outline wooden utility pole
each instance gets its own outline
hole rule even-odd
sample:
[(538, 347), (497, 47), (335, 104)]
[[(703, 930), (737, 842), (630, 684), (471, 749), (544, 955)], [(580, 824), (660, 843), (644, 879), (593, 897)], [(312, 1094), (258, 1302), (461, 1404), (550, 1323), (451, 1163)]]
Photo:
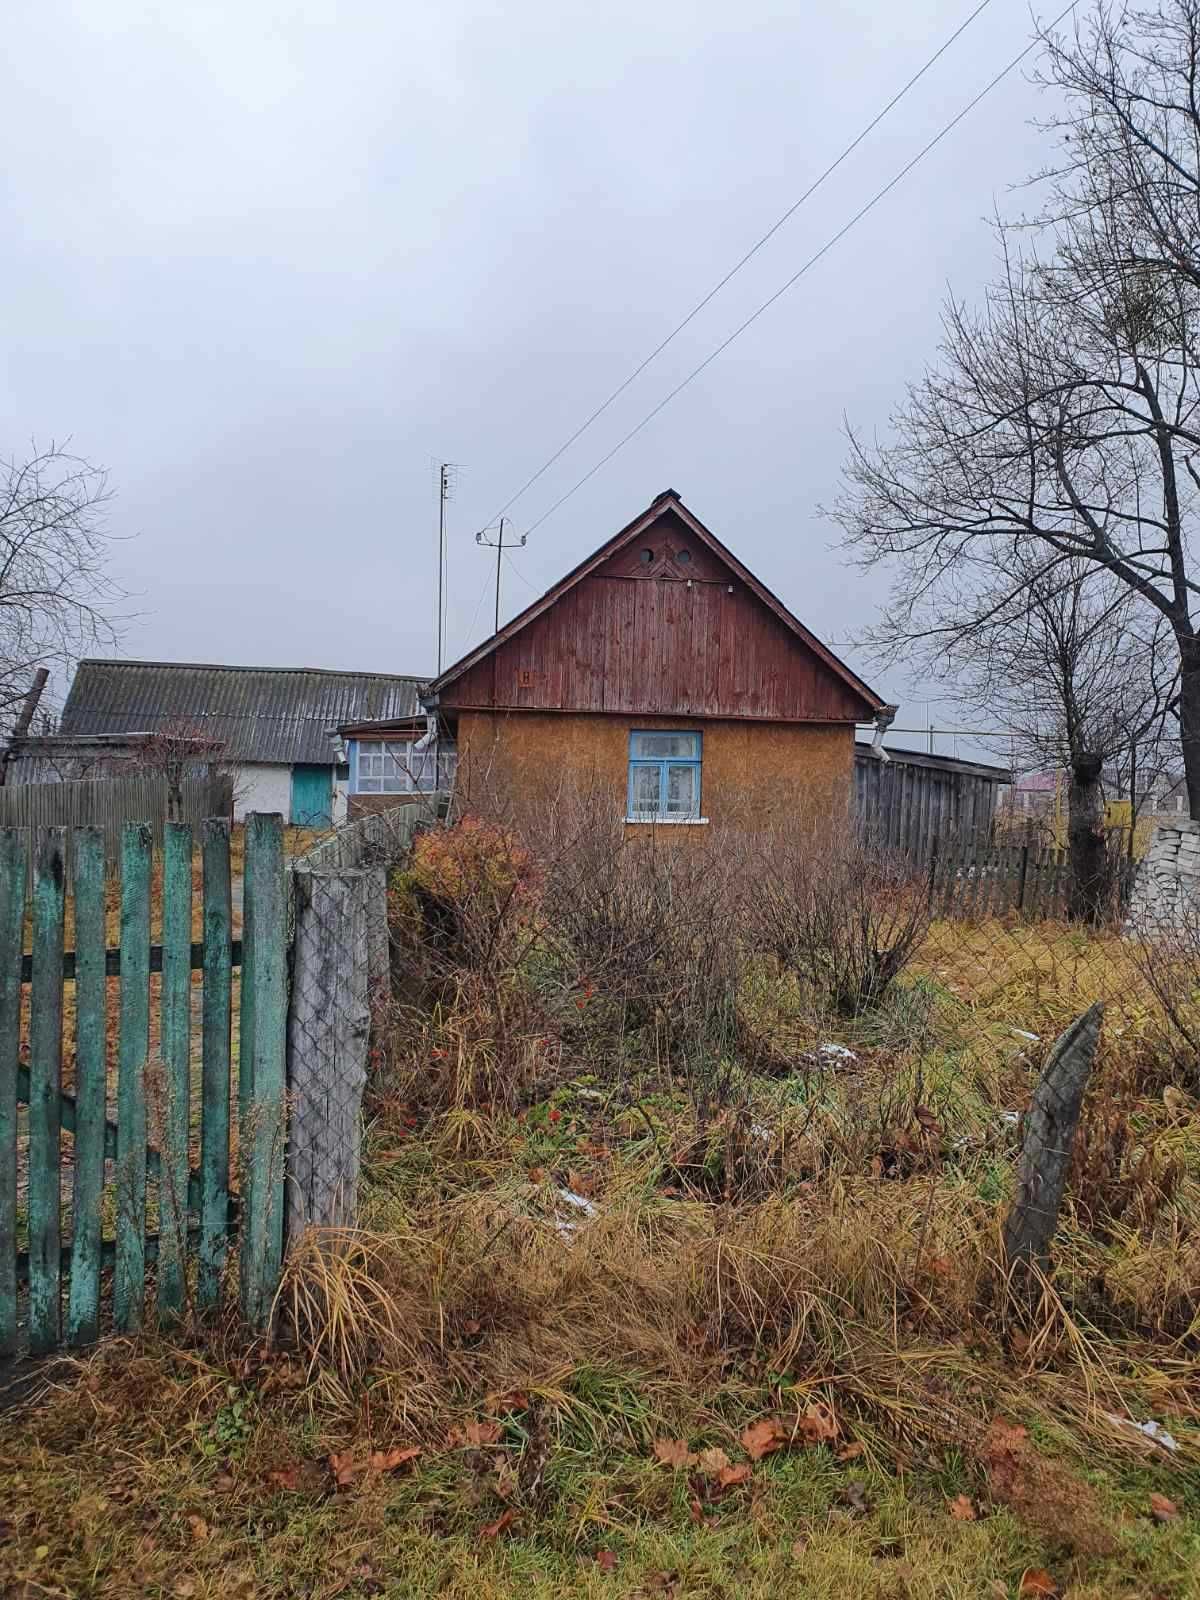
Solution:
[(499, 518), (499, 533), (496, 541), (492, 541), (486, 537), (486, 530), (482, 530), (476, 534), (476, 541), (481, 547), (496, 548), (495, 604), (494, 631), (499, 632), (500, 621), (501, 566), (504, 549), (525, 547), (528, 535), (522, 535), (519, 540), (506, 543), (504, 538), (505, 516)]

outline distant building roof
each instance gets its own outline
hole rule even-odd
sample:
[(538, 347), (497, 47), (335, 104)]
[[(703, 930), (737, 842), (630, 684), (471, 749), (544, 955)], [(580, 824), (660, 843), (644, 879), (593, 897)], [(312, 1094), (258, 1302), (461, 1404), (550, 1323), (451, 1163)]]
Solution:
[(1064, 773), (1051, 769), (1025, 774), (1019, 777), (1014, 786), (1017, 792), (1030, 792), (1053, 793), (1064, 779)]
[[(981, 778), (998, 785), (1009, 785), (1013, 779), (1008, 768), (968, 759), (892, 746), (885, 743), (884, 747), (891, 763), (936, 769)], [(859, 740), (855, 742), (856, 759), (878, 759), (872, 755), (872, 744)]]
[(414, 716), (419, 712), (418, 688), (427, 678), (316, 669), (237, 667), (223, 665), (87, 659), (80, 662), (63, 710), (60, 727), (62, 734), (119, 734), (187, 727), (221, 742), (229, 759), (247, 762), (330, 764), (334, 758), (330, 731), (348, 722)]

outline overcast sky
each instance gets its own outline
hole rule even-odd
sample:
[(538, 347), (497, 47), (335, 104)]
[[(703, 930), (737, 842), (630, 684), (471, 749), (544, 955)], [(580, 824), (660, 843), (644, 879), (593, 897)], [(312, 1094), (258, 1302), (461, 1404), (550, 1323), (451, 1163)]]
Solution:
[[(770, 224), (969, 12), (975, 0), (858, 0), (833, 7), (699, 0), (400, 5), (379, 0), (207, 0), (155, 5), (128, 0), (18, 0), (6, 9), (6, 88), (0, 102), (5, 328), (0, 433), (6, 453), (56, 436), (111, 470), (118, 575), (137, 600), (126, 653), (150, 658), (432, 673), (435, 659), (435, 461), (463, 463), (450, 523), (449, 658), (491, 631), (491, 565), (473, 534)], [(816, 507), (837, 491), (843, 412), (864, 427), (881, 426), (935, 346), (944, 290), (975, 296), (995, 266), (986, 217), (1047, 154), (1031, 119), (1050, 110), (1026, 75), (1012, 74), (900, 187), (537, 533), (504, 572), (504, 612), (511, 615), (670, 485), (817, 633), (840, 645), (875, 614), (886, 587), (845, 566)], [(829, 183), (511, 512), (520, 533), (844, 221), (1030, 37), (1023, 0), (994, 1)], [(881, 692), (906, 701), (901, 724), (925, 723), (922, 689), (845, 651)]]

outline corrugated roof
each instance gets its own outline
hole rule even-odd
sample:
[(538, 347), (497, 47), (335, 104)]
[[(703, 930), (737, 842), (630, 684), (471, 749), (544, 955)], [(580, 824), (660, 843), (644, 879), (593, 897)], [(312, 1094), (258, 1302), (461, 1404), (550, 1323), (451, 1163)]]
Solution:
[(222, 742), (230, 759), (256, 762), (329, 764), (333, 758), (329, 730), (352, 721), (413, 716), (419, 713), (418, 688), (427, 678), (311, 669), (236, 667), (222, 665), (86, 659), (79, 664), (60, 719), (63, 734), (113, 734), (188, 727)]

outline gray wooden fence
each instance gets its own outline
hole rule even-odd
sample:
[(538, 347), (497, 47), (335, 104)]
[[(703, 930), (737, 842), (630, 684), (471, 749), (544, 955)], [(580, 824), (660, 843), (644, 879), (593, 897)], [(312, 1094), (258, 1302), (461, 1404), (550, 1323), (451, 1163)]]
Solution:
[(285, 1227), (290, 1248), (311, 1228), (333, 1231), (327, 1238), (355, 1224), (363, 1123), (362, 1101), (370, 1064), (373, 1028), (385, 1013), (390, 997), (390, 946), (387, 917), (388, 870), (406, 858), (418, 830), (433, 823), (443, 808), (443, 797), (435, 796), (365, 816), (330, 835), (291, 865), (294, 919), (291, 998), (288, 1019), (287, 1046), (290, 1116)]
[(989, 835), (1001, 786), (1009, 781), (1009, 774), (999, 767), (913, 751), (891, 751), (885, 763), (860, 743), (855, 748), (855, 812), (859, 827), (872, 843), (903, 854), (919, 864), (928, 861), (936, 845), (953, 839), (977, 839)]
[[(1070, 889), (1069, 857), (1066, 849), (1045, 843), (1002, 844), (986, 839), (952, 839), (933, 845), (926, 867), (929, 902), (933, 915), (977, 922), (1015, 912), (1028, 920), (1065, 918)], [(1115, 830), (1110, 842), (1111, 880), (1111, 914), (1118, 919), (1127, 900), (1133, 867), (1122, 858), (1118, 849), (1124, 830)]]
[[(165, 778), (150, 774), (111, 779), (69, 781), (0, 787), (0, 828), (28, 828), (39, 830), (49, 827), (103, 827), (108, 872), (114, 871), (120, 854), (122, 830), (127, 821), (148, 822), (152, 827), (155, 843), (161, 846), (168, 809), (168, 788)], [(182, 787), (182, 815), (176, 819), (198, 828), (206, 818), (232, 815), (233, 779), (228, 776), (185, 778)]]

